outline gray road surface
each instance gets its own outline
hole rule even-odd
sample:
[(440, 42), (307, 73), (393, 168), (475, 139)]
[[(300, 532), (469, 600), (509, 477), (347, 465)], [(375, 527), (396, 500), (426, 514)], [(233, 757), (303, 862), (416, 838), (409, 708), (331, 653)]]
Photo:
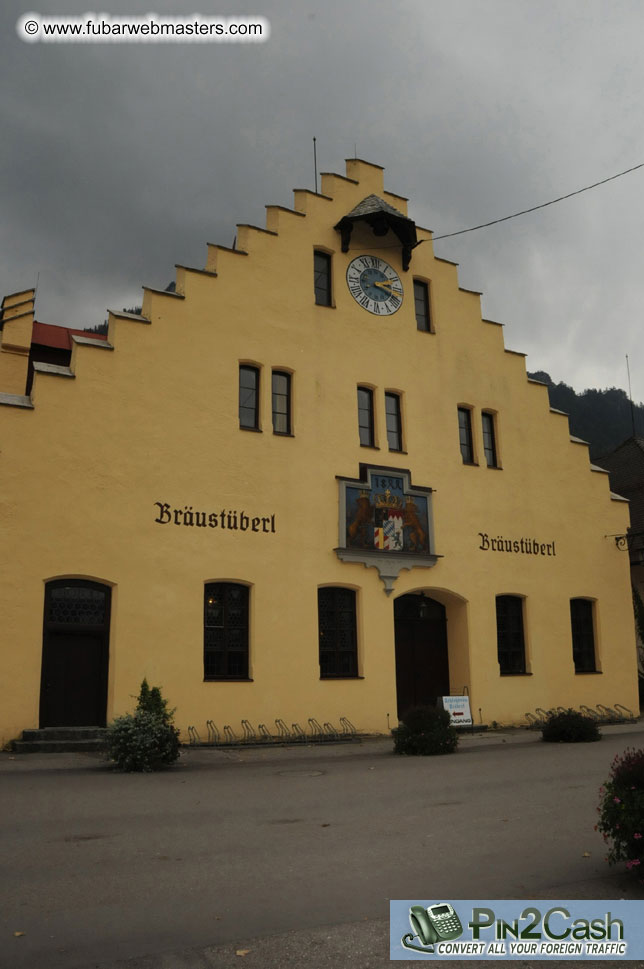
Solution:
[(608, 867), (601, 837), (593, 830), (598, 791), (614, 755), (628, 746), (644, 746), (644, 726), (607, 727), (600, 744), (546, 745), (526, 731), (463, 738), (458, 754), (436, 758), (394, 758), (389, 740), (328, 747), (237, 751), (187, 750), (177, 768), (158, 775), (122, 775), (109, 770), (94, 755), (0, 755), (0, 966), (4, 969), (260, 969), (388, 966), (388, 904), (390, 898), (572, 898), (641, 898), (641, 888), (629, 877)]

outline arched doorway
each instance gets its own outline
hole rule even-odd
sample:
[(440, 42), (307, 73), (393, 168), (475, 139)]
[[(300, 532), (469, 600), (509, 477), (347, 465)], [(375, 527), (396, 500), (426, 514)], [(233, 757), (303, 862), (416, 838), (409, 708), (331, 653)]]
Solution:
[(419, 705), (435, 705), (437, 697), (450, 694), (446, 612), (445, 607), (439, 602), (424, 595), (409, 594), (396, 599), (394, 603), (397, 710), (399, 720), (408, 708)]
[(43, 649), (40, 708), (40, 726), (105, 726), (106, 718), (111, 588), (93, 581), (69, 579), (52, 581), (46, 584), (43, 632)]

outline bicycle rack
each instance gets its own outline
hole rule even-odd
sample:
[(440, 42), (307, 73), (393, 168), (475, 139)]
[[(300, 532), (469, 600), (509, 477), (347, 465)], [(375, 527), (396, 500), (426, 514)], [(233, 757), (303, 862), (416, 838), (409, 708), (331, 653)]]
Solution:
[(602, 718), (598, 711), (585, 705), (580, 705), (580, 711), (586, 716), (596, 721), (601, 721)]
[(618, 723), (623, 720), (617, 712), (617, 711), (603, 704), (596, 704), (602, 718), (603, 722), (608, 724), (613, 723)]
[(272, 733), (264, 723), (259, 723), (256, 729), (248, 719), (241, 718), (241, 731), (236, 732), (231, 725), (227, 724), (220, 730), (212, 719), (206, 720), (207, 738), (203, 740), (194, 725), (186, 727), (190, 746), (206, 747), (282, 745), (321, 743), (333, 743), (360, 739), (358, 732), (352, 721), (345, 717), (340, 717), (340, 729), (331, 722), (326, 720), (322, 725), (316, 718), (308, 718), (308, 733), (297, 723), (292, 723), (290, 729), (281, 717), (274, 720), (276, 732)]
[(322, 727), (318, 721), (314, 718), (308, 718), (308, 723), (311, 730), (311, 735), (312, 739), (320, 741), (324, 741), (326, 739), (325, 733)]
[(341, 739), (339, 733), (333, 725), (329, 722), (325, 722), (323, 725), (324, 732), (328, 740), (333, 741), (337, 741)]
[(275, 721), (278, 731), (278, 740), (283, 741), (290, 741), (292, 738), (289, 730), (287, 726), (283, 720), (278, 717)]
[(631, 721), (635, 722), (636, 718), (631, 710), (627, 708), (621, 704), (615, 703), (613, 708), (617, 711), (623, 711), (624, 721)]
[(276, 739), (268, 731), (266, 727), (263, 723), (258, 723), (258, 735), (259, 733), (258, 741), (261, 742), (272, 743)]

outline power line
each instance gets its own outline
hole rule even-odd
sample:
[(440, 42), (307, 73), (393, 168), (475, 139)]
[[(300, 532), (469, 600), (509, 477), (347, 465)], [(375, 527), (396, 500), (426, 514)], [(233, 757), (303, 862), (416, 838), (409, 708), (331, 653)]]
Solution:
[(469, 228), (450, 233), (432, 237), (434, 242), (443, 239), (452, 237), (471, 232), (497, 224), (546, 207), (592, 189), (644, 167), (644, 162), (631, 168), (575, 191), (547, 202), (495, 220)]

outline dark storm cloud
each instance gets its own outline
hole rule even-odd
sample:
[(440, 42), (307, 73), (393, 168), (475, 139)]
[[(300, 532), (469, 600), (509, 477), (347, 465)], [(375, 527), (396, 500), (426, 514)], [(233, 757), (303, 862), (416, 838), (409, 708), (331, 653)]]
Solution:
[[(291, 187), (313, 187), (312, 136), (317, 136), (319, 168), (344, 172), (343, 158), (354, 153), (386, 167), (386, 187), (411, 198), (411, 215), (438, 234), (497, 218), (568, 192), (644, 160), (639, 124), (644, 75), (639, 49), (644, 13), (638, 1), (573, 0), (562, 6), (507, 0), (443, 2), (280, 3), (273, 0), (252, 11), (271, 20), (271, 40), (262, 45), (26, 45), (16, 37), (15, 22), (27, 6), (4, 9), (0, 88), (2, 197), (0, 293), (32, 285), (40, 272), (37, 312), (40, 319), (80, 326), (102, 321), (106, 306), (131, 306), (140, 299), (140, 285), (164, 286), (174, 275), (174, 263), (203, 265), (207, 240), (231, 245), (237, 221), (263, 224), (265, 203), (291, 204)], [(479, 232), (436, 243), (436, 253), (460, 263), (460, 285), (484, 291), (483, 314), (506, 324), (506, 345), (530, 353), (528, 365), (578, 386), (624, 383), (624, 353), (630, 354), (635, 396), (644, 396), (639, 316), (644, 286), (639, 265), (639, 222), (644, 175), (640, 172), (540, 212)], [(88, 6), (76, 0), (62, 8), (35, 0), (39, 13), (81, 14)], [(189, 14), (193, 4), (154, 4), (158, 13)], [(122, 11), (112, 1), (101, 6), (114, 14)], [(235, 13), (233, 5), (204, 13)]]

